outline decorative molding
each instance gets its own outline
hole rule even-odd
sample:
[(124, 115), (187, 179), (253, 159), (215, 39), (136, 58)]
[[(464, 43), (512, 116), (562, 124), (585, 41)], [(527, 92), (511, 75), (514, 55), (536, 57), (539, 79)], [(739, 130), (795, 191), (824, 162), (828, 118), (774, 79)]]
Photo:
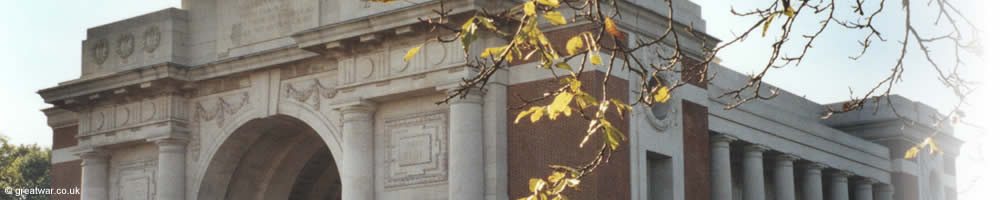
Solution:
[(103, 105), (81, 112), (81, 117), (78, 124), (79, 128), (80, 136), (85, 136), (94, 135), (101, 132), (111, 131), (143, 124), (150, 122), (170, 119), (172, 114), (177, 119), (186, 119), (186, 117), (178, 116), (183, 114), (178, 107), (185, 106), (185, 101), (179, 97), (167, 95), (156, 96), (156, 97), (123, 103)]
[(117, 42), (117, 47), (116, 51), (121, 58), (124, 59), (130, 56), (134, 50), (135, 43), (134, 38), (134, 36), (130, 33), (123, 33), (123, 34), (119, 36), (119, 38)]
[(91, 55), (94, 60), (96, 64), (100, 65), (104, 63), (105, 62), (108, 56), (109, 52), (108, 42), (107, 40), (102, 38), (103, 39), (97, 39), (91, 48)]
[(448, 117), (445, 111), (434, 111), (405, 116), (400, 118), (387, 120), (385, 124), (386, 163), (385, 188), (390, 189), (398, 189), (414, 187), (446, 182), (448, 175), (448, 157)]
[(324, 86), (320, 83), (319, 79), (313, 79), (312, 83), (306, 89), (302, 90), (297, 89), (290, 83), (286, 84), (285, 95), (286, 98), (290, 98), (302, 103), (306, 103), (311, 98), (315, 101), (311, 105), (314, 110), (319, 110), (321, 101), (320, 96), (327, 99), (331, 99), (335, 97), (337, 93), (336, 88), (328, 88)]
[(223, 96), (218, 97), (215, 103), (215, 108), (210, 111), (204, 108), (204, 102), (200, 102), (196, 104), (194, 120), (209, 121), (215, 120), (218, 127), (222, 127), (224, 124), (227, 116), (231, 116), (235, 114), (245, 106), (249, 103), (249, 96), (248, 92), (243, 92), (238, 96), (242, 96), (240, 101), (234, 104), (229, 103)]
[(151, 53), (155, 51), (158, 47), (160, 44), (161, 37), (161, 33), (158, 26), (151, 26), (145, 30), (143, 37), (143, 48), (147, 53)]

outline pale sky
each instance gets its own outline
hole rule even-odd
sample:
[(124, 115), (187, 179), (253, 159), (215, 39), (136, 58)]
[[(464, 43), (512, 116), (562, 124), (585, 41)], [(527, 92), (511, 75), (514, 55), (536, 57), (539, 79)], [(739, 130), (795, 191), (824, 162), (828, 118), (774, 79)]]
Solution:
[[(81, 44), (86, 35), (86, 29), (170, 7), (180, 7), (180, 0), (0, 0), (0, 18), (5, 19), (0, 30), (0, 94), (4, 95), (0, 104), (0, 135), (9, 136), (14, 143), (51, 146), (52, 132), (40, 110), (49, 106), (35, 93), (40, 89), (54, 86), (60, 82), (78, 78), (80, 74)], [(855, 39), (818, 40), (801, 65), (771, 72), (764, 80), (794, 93), (820, 103), (848, 100), (848, 86), (859, 92), (865, 90), (886, 75), (898, 51), (901, 25), (893, 23), (901, 17), (898, 0), (888, 0), (884, 20), (877, 20), (890, 41), (880, 44), (859, 61), (852, 61), (846, 56), (855, 55), (859, 49)], [(983, 142), (1000, 141), (1000, 136), (987, 130), (997, 130), (996, 119), (992, 114), (1000, 112), (997, 105), (984, 104), (998, 98), (998, 80), (983, 78), (1000, 75), (995, 66), (998, 51), (996, 38), (986, 37), (986, 56), (976, 57), (970, 63), (974, 69), (966, 71), (969, 78), (984, 81), (984, 86), (966, 110), (971, 122), (985, 126), (986, 130), (962, 126), (956, 127), (956, 135), (966, 141), (958, 162), (960, 199), (995, 199), (995, 189), (1000, 187), (1000, 174), (993, 168), (1000, 167), (1000, 159), (993, 153), (1000, 153), (1000, 146)], [(949, 110), (955, 100), (937, 81), (928, 67), (917, 54), (912, 54), (904, 61), (909, 63), (901, 85), (894, 89), (894, 93), (929, 104), (942, 112)], [(742, 0), (692, 0), (702, 6), (702, 16), (707, 22), (708, 33), (722, 40), (731, 39), (736, 32), (753, 22), (729, 14), (730, 7), (745, 8), (749, 2), (763, 2)], [(742, 72), (759, 71), (764, 63), (769, 43), (778, 32), (769, 32), (768, 37), (761, 38), (758, 31), (747, 41), (722, 52), (723, 65)], [(975, 9), (996, 8), (996, 2), (955, 0), (969, 11), (968, 17), (981, 21), (998, 18), (996, 12), (985, 12)], [(850, 33), (832, 25), (824, 36), (834, 38), (857, 38), (860, 33)], [(996, 27), (988, 23), (978, 23), (990, 35), (997, 35)], [(847, 5), (841, 5), (839, 13), (848, 11)], [(924, 1), (915, 1), (915, 8), (923, 5)], [(812, 26), (796, 26), (811, 31)], [(929, 16), (914, 16), (919, 20)], [(941, 28), (927, 27), (931, 31)]]

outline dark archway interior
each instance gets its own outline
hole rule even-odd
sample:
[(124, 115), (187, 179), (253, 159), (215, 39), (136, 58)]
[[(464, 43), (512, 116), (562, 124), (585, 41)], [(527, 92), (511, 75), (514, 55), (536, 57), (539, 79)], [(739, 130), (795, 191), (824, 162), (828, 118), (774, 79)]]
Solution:
[(340, 200), (340, 182), (338, 170), (330, 151), (319, 135), (307, 125), (299, 120), (288, 117), (270, 117), (268, 118), (251, 120), (236, 130), (219, 148), (210, 162), (201, 186), (198, 199), (278, 199), (301, 200)]

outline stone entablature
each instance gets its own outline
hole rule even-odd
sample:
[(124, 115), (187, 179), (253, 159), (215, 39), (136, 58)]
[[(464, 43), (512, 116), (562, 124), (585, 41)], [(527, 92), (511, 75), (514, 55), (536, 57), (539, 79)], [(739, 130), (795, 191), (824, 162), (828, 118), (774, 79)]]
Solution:
[(161, 63), (174, 63), (187, 64), (187, 44), (188, 26), (187, 11), (171, 8), (113, 23), (89, 29), (87, 33), (87, 39), (82, 42), (83, 49), (81, 78), (84, 79), (105, 74), (119, 72)]

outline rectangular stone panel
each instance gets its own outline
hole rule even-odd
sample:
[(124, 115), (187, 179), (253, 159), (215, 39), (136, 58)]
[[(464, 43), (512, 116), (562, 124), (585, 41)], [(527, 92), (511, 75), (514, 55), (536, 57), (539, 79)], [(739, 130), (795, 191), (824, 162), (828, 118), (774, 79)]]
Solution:
[(280, 38), (318, 25), (319, 9), (319, 4), (317, 0), (220, 0), (218, 8), (220, 21), (217, 33), (219, 53), (226, 53), (229, 49), (261, 43)]
[(438, 183), (442, 183), (447, 180), (447, 153), (448, 149), (447, 126), (447, 114), (443, 111), (434, 111), (432, 112), (420, 113), (387, 120), (385, 124), (386, 136), (386, 173), (385, 188), (390, 189), (409, 188)]

